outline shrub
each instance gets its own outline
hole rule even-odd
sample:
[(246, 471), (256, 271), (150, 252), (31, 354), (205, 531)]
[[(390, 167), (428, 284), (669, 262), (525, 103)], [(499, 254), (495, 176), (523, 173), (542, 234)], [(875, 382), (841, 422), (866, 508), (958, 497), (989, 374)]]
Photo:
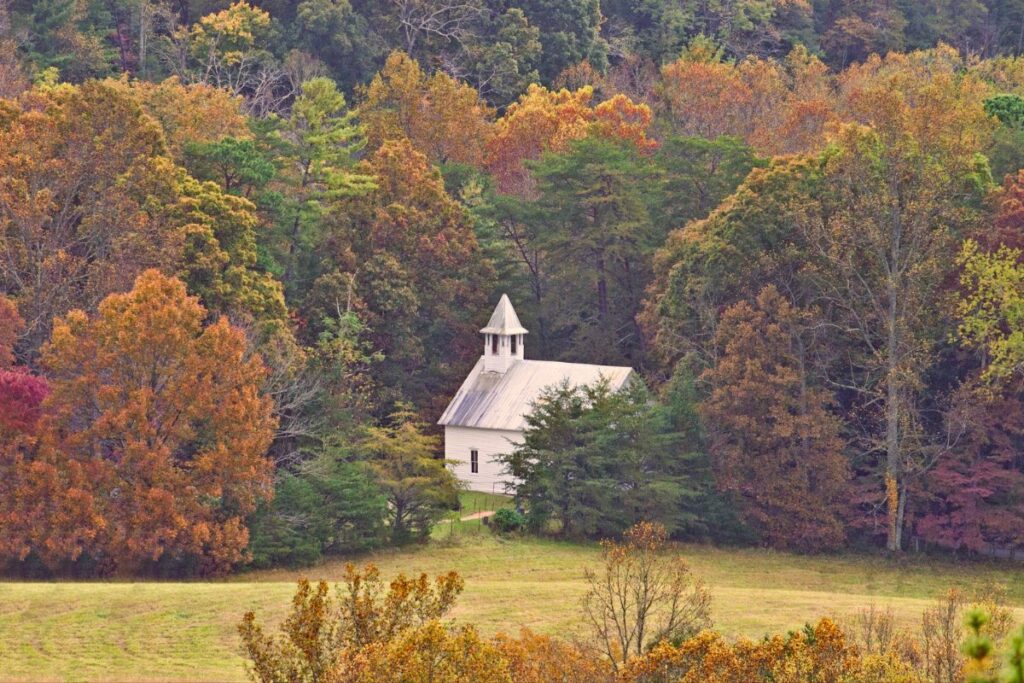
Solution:
[(517, 510), (510, 508), (501, 508), (494, 513), (490, 519), (490, 523), (495, 530), (500, 533), (511, 533), (520, 531), (524, 529), (526, 524), (526, 519), (524, 515)]

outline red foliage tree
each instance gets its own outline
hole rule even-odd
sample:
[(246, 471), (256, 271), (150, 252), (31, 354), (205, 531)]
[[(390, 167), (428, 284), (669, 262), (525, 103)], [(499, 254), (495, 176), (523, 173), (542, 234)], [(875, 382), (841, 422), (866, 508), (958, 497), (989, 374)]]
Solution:
[(11, 447), (17, 436), (33, 432), (39, 415), (40, 404), (48, 392), (48, 385), (43, 378), (30, 374), (26, 369), (14, 366), (13, 346), (24, 324), (13, 302), (4, 297), (0, 297), (0, 435)]
[(1017, 395), (987, 397), (970, 390), (962, 390), (958, 396), (956, 408), (952, 413), (952, 433), (960, 435), (955, 447), (945, 451), (923, 482), (928, 501), (915, 524), (916, 533), (925, 541), (956, 550), (983, 551), (995, 546), (1005, 548), (1024, 546), (1024, 403)]

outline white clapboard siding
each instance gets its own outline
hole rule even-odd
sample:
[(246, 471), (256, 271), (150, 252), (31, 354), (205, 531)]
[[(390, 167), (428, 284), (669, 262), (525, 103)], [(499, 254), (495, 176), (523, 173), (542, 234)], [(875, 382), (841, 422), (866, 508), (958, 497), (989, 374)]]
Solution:
[[(515, 444), (522, 441), (522, 432), (511, 431), (447, 426), (445, 430), (445, 460), (456, 462), (453, 469), (456, 475), (470, 490), (501, 494), (506, 493), (505, 482), (511, 480), (506, 475), (502, 475), (503, 466), (494, 460), (495, 455), (511, 453)], [(471, 473), (470, 457), (473, 449), (479, 451), (479, 472), (475, 474)]]

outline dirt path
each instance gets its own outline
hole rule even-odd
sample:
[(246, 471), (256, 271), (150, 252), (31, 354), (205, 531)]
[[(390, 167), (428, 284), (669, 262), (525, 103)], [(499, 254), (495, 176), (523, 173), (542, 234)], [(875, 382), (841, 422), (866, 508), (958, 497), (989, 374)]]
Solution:
[(480, 512), (474, 513), (460, 518), (460, 521), (469, 521), (478, 519), (489, 516), (494, 514), (494, 511), (482, 511)]

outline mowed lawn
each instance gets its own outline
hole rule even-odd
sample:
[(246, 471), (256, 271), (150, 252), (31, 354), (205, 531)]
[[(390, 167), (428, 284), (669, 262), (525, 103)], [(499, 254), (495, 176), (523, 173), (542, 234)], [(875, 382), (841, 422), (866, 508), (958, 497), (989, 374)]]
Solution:
[[(245, 679), (235, 628), (243, 612), (253, 608), (264, 621), (275, 622), (286, 614), (297, 577), (333, 580), (340, 576), (345, 562), (335, 561), (303, 571), (256, 571), (217, 582), (0, 582), (0, 678), (5, 680), (232, 681)], [(685, 546), (680, 549), (714, 593), (713, 616), (717, 627), (729, 635), (759, 636), (767, 632), (794, 628), (825, 614), (847, 619), (863, 606), (891, 606), (904, 626), (917, 629), (923, 607), (952, 584), (972, 591), (994, 582), (1005, 585), (1013, 602), (1024, 607), (1024, 571), (1010, 564), (974, 564), (909, 558), (899, 562), (877, 557), (841, 556), (803, 557), (764, 551)], [(499, 540), (476, 521), (441, 525), (428, 546), (352, 558), (359, 563), (374, 561), (386, 574), (459, 570), (467, 584), (454, 616), (460, 621), (476, 623), (484, 632), (517, 632), (522, 626), (553, 634), (577, 632), (583, 568), (598, 561), (597, 546), (533, 539)], [(1018, 619), (1024, 622), (1024, 609), (1017, 608)]]

